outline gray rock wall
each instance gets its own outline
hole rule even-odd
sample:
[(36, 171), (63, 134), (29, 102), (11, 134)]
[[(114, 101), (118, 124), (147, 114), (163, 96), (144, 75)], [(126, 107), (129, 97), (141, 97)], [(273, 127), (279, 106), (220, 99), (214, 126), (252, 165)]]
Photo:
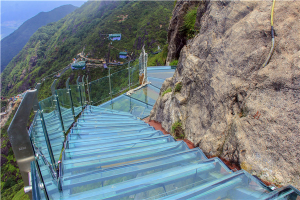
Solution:
[[(274, 16), (275, 40), (275, 50), (269, 63), (265, 68), (261, 68), (271, 48), (270, 17), (272, 1), (237, 2), (231, 1), (226, 2), (212, 1), (207, 4), (206, 11), (200, 22), (201, 27), (200, 32), (196, 37), (188, 41), (181, 51), (177, 70), (172, 78), (166, 80), (162, 88), (161, 93), (170, 86), (174, 91), (159, 97), (151, 113), (150, 118), (162, 123), (163, 128), (170, 132), (173, 123), (179, 120), (181, 121), (187, 138), (209, 155), (223, 157), (234, 162), (240, 163), (241, 167), (251, 173), (265, 180), (281, 184), (291, 184), (300, 189), (300, 47), (300, 1), (276, 1)], [(177, 82), (182, 82), (182, 88), (180, 92), (175, 92), (174, 87)]]

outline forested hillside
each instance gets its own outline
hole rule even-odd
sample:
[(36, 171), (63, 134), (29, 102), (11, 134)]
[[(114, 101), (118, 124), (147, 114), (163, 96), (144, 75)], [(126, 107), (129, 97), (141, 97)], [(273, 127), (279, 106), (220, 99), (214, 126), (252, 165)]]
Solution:
[[(42, 27), (31, 37), (29, 41), (19, 54), (13, 58), (2, 74), (2, 94), (7, 96), (19, 93), (34, 85), (35, 82), (40, 81), (44, 77), (67, 66), (77, 54), (83, 51), (88, 56), (94, 58), (102, 58), (112, 60), (118, 60), (118, 55), (120, 51), (127, 51), (132, 54), (132, 58), (137, 57), (144, 44), (147, 51), (156, 51), (158, 46), (162, 47), (166, 45), (168, 24), (174, 4), (171, 2), (121, 2), (117, 1), (111, 2), (102, 2), (94, 1), (88, 2), (72, 13), (55, 23), (51, 23), (46, 26)], [(100, 78), (91, 70), (80, 72), (71, 72), (69, 69), (61, 79), (60, 82), (64, 82), (67, 77), (71, 76), (71, 82), (74, 81), (73, 77), (77, 77), (78, 73), (83, 74), (89, 73), (92, 79)], [(109, 41), (106, 34), (121, 33), (122, 37), (121, 41)], [(43, 85), (41, 90), (43, 93), (43, 87), (50, 87), (51, 81), (47, 81)]]
[(52, 10), (53, 11), (46, 12), (42, 12), (33, 17), (22, 24), (18, 29), (8, 36), (1, 40), (1, 71), (3, 71), (12, 58), (19, 53), (32, 35), (36, 32), (38, 28), (52, 22), (55, 22), (66, 16), (68, 14), (74, 11), (77, 7), (72, 5), (64, 5)]
[[(1, 75), (2, 81), (2, 96), (10, 96), (22, 92), (27, 89), (34, 86), (35, 82), (43, 82), (39, 92), (39, 99), (44, 99), (51, 94), (50, 87), (54, 79), (52, 74), (66, 67), (78, 53), (83, 52), (90, 58), (101, 58), (111, 60), (127, 61), (118, 58), (119, 52), (127, 50), (131, 55), (133, 59), (138, 57), (144, 44), (147, 52), (156, 51), (158, 46), (162, 47), (166, 46), (168, 26), (174, 4), (171, 2), (120, 2), (116, 1), (112, 2), (102, 2), (94, 1), (92, 2), (86, 2), (84, 5), (57, 22), (49, 24), (41, 28), (31, 37), (29, 41), (19, 54), (12, 59)], [(22, 190), (23, 183), (17, 166), (7, 134), (7, 129), (13, 116), (13, 114), (2, 129), (1, 158), (1, 187), (2, 199), (12, 199), (16, 195), (23, 195)], [(94, 80), (107, 75), (108, 69), (101, 68), (85, 69), (87, 70), (71, 71), (70, 69), (58, 78), (57, 88), (65, 87), (65, 82), (70, 76), (70, 84), (74, 84), (79, 75), (88, 75), (90, 80)], [(122, 37), (121, 41), (109, 41), (106, 34), (121, 33)], [(50, 77), (44, 80), (46, 76)], [(24, 199), (24, 197), (18, 199)]]

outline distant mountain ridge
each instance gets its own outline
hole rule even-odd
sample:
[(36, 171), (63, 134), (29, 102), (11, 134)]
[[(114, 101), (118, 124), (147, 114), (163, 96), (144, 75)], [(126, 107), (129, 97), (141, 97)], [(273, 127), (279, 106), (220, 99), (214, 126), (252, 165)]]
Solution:
[(79, 7), (71, 5), (65, 5), (54, 9), (48, 12), (42, 12), (24, 22), (18, 29), (11, 34), (1, 40), (1, 73), (8, 64), (12, 59), (12, 58), (18, 54), (29, 40), (32, 35), (41, 27), (49, 23), (57, 21), (64, 17)]
[[(128, 60), (119, 58), (119, 52), (126, 51), (130, 53), (132, 59), (138, 58), (143, 46), (147, 52), (153, 52), (157, 51), (158, 46), (165, 48), (167, 40), (167, 31), (174, 3), (169, 1), (88, 1), (78, 9), (56, 22), (48, 24), (38, 29), (31, 37), (24, 47), (10, 62), (1, 74), (2, 90), (2, 96), (11, 96), (20, 93), (35, 85), (36, 82), (43, 81), (39, 91), (39, 98), (43, 99), (49, 96), (51, 92), (49, 88), (53, 81), (51, 78), (44, 80), (41, 78), (50, 76), (69, 65), (78, 53), (82, 52), (90, 58), (124, 62)], [(89, 69), (76, 71), (68, 70), (58, 79), (58, 86), (64, 86), (66, 81), (70, 76), (70, 84), (76, 83), (76, 78), (83, 75), (88, 76), (90, 82), (107, 75), (107, 71), (99, 69)], [(123, 38), (119, 41), (112, 41), (108, 40), (108, 34), (121, 33)]]

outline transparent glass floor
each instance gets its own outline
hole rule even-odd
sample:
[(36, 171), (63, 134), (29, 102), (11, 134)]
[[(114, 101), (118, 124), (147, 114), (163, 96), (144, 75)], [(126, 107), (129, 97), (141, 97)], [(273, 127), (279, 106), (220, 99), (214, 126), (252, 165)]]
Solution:
[[(49, 158), (42, 126), (38, 117), (32, 131), (33, 141), (40, 151), (45, 152), (44, 157), (37, 160), (41, 175), (40, 179), (34, 164), (32, 166), (32, 176), (39, 185), (44, 180), (45, 191), (38, 187), (34, 189), (39, 199), (46, 199), (45, 194), (51, 199), (59, 200), (68, 199), (120, 199), (124, 200), (157, 199), (167, 199), (171, 200), (178, 199), (214, 199), (218, 200), (237, 199), (285, 199), (298, 200), (299, 196), (298, 190), (290, 186), (273, 191), (244, 170), (233, 172), (218, 158), (208, 159), (199, 148), (190, 149), (184, 141), (177, 141), (170, 135), (165, 135), (160, 131), (155, 129), (140, 119), (148, 116), (159, 94), (159, 89), (163, 83), (164, 79), (173, 75), (174, 71), (171, 67), (154, 67), (148, 70), (148, 79), (151, 83), (134, 92), (129, 96), (124, 94), (98, 106), (88, 106), (81, 112), (82, 107), (77, 107), (75, 112), (82, 113), (75, 123), (71, 122), (70, 109), (64, 109), (62, 117), (67, 126), (73, 125), (66, 137), (66, 143), (63, 144), (65, 136), (62, 131), (56, 111), (45, 113), (44, 117), (52, 150), (56, 161), (61, 157), (61, 166), (59, 170), (60, 177), (47, 162)], [(63, 152), (61, 148), (64, 144)]]

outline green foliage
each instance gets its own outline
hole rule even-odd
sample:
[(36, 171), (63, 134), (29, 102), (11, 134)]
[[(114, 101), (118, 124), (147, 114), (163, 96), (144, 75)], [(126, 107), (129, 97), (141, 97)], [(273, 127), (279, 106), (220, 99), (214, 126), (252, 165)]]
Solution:
[(172, 89), (170, 87), (166, 89), (162, 94), (163, 97), (166, 93), (172, 92)]
[[(3, 127), (1, 127), (1, 144), (2, 142), (1, 149), (1, 157), (5, 158), (6, 162), (5, 163), (1, 163), (1, 195), (2, 199), (5, 199), (6, 195), (10, 196), (15, 194), (6, 191), (12, 191), (10, 189), (21, 182), (22, 184), (21, 176), (10, 144), (8, 138), (7, 130), (11, 122), (18, 107), (18, 103), (16, 103), (16, 104), (13, 108), (12, 112), (7, 121)], [(12, 198), (8, 198), (6, 199), (10, 199)]]
[(6, 189), (11, 187), (15, 185), (16, 184), (16, 180), (15, 182), (14, 178), (10, 177), (11, 178), (8, 178), (4, 184), (3, 189)]
[(182, 84), (183, 83), (180, 82), (176, 83), (175, 88), (175, 92), (180, 92), (182, 88)]
[(174, 138), (177, 139), (184, 139), (185, 137), (184, 132), (182, 128), (182, 124), (181, 121), (176, 121), (178, 122), (173, 123), (171, 130), (172, 133)]
[(30, 200), (29, 196), (28, 195), (24, 193), (24, 188), (22, 187), (14, 196), (12, 199), (13, 200)]
[(162, 55), (163, 60), (164, 58), (164, 63), (165, 63), (168, 53), (168, 44), (167, 44), (163, 46)]
[[(134, 2), (112, 1), (114, 2), (92, 1), (88, 1), (82, 6), (59, 21), (40, 28), (37, 32), (33, 34), (29, 41), (23, 49), (8, 65), (2, 74), (2, 95), (9, 96), (22, 92), (35, 84), (43, 78), (49, 76), (41, 86), (39, 94), (39, 99), (49, 96), (51, 93), (49, 89), (54, 79), (53, 73), (67, 66), (78, 53), (83, 52), (91, 58), (101, 58), (125, 62), (126, 60), (118, 58), (118, 52), (126, 50), (131, 53), (133, 59), (138, 57), (144, 44), (147, 52), (156, 50), (157, 46), (163, 46), (167, 40), (167, 29), (172, 10), (172, 2), (157, 1), (148, 2), (142, 1)], [(69, 76), (72, 82), (76, 81), (77, 76), (85, 75), (89, 75), (89, 80), (92, 81), (103, 77), (102, 69), (90, 69), (86, 70), (74, 71), (67, 70), (64, 75), (58, 78), (61, 88), (63, 84)], [(122, 37), (121, 41), (109, 41), (106, 35), (111, 33), (121, 33)], [(167, 51), (162, 54), (163, 58), (158, 62), (164, 65)], [(120, 21), (122, 15), (129, 15), (124, 21)]]
[(186, 35), (188, 39), (190, 39), (194, 37), (197, 33), (198, 31), (194, 28), (196, 20), (197, 14), (197, 6), (189, 9), (184, 17), (184, 24), (181, 31)]
[(168, 52), (168, 44), (167, 44), (163, 46), (163, 50), (159, 53), (154, 55), (150, 54), (149, 55), (147, 65), (150, 66), (161, 66), (165, 65)]
[(1, 102), (1, 108), (4, 107), (6, 107), (8, 103), (8, 101), (6, 100), (0, 100)]
[(170, 66), (177, 66), (178, 62), (178, 60), (173, 60), (170, 62)]
[(15, 184), (11, 187), (5, 190), (2, 190), (1, 193), (1, 199), (4, 200), (29, 200), (29, 196), (28, 195), (24, 193), (24, 185), (23, 181), (19, 181), (19, 182)]

